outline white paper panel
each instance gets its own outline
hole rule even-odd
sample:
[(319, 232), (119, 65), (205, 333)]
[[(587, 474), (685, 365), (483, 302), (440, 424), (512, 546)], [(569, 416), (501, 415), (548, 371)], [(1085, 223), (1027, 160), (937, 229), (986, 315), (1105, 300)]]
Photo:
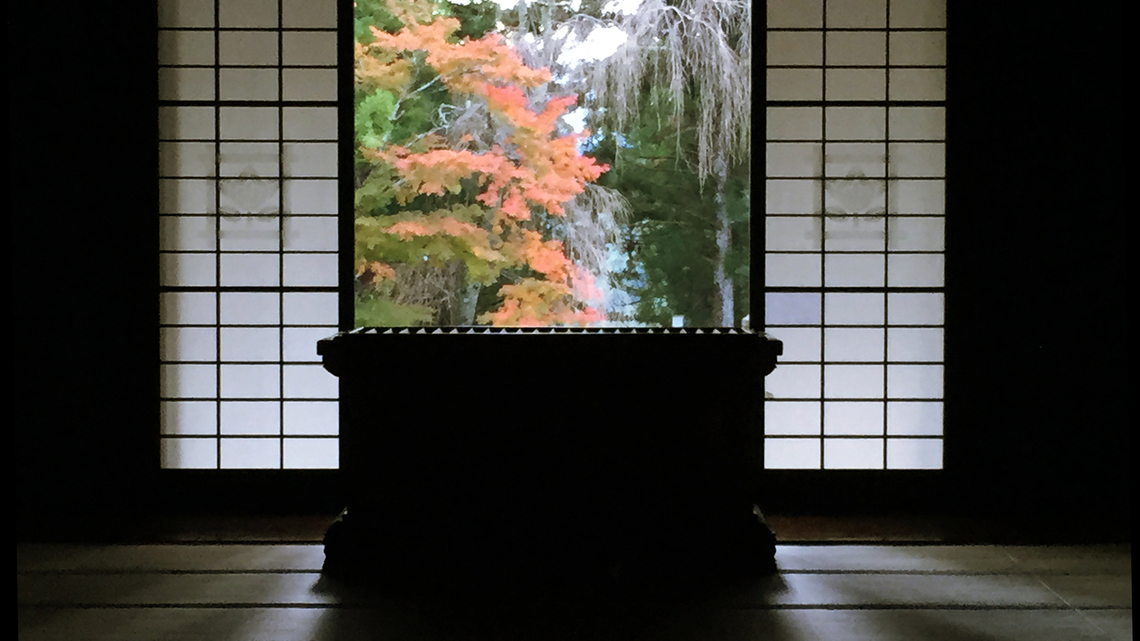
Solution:
[(280, 440), (273, 438), (223, 438), (221, 442), (221, 469), (272, 469), (280, 467)]
[(880, 31), (828, 31), (826, 38), (827, 65), (856, 66), (884, 66), (886, 62), (886, 40), (885, 33)]
[(227, 30), (219, 32), (219, 61), (221, 65), (251, 65), (276, 66), (278, 62), (278, 33), (271, 31), (253, 31)]
[(823, 73), (821, 69), (799, 68), (791, 69), (771, 69), (767, 75), (767, 96), (769, 100), (821, 100), (823, 96)]
[(333, 438), (321, 439), (314, 438), (302, 439), (288, 439), (284, 440), (284, 467), (291, 469), (337, 469), (339, 462), (339, 445), (338, 440)]
[(820, 439), (800, 438), (769, 438), (765, 440), (764, 463), (766, 469), (819, 469), (821, 465), (821, 443)]
[(765, 391), (777, 399), (810, 398), (820, 398), (820, 390), (821, 370), (819, 365), (789, 364), (780, 364), (779, 369), (780, 375), (771, 375), (765, 379)]
[(278, 27), (278, 0), (219, 0), (218, 19), (219, 27)]
[(161, 285), (208, 286), (214, 285), (216, 280), (216, 259), (212, 253), (165, 253), (160, 256)]
[(821, 281), (821, 254), (786, 254), (766, 253), (765, 258), (766, 280), (769, 286), (819, 286)]
[(161, 467), (167, 469), (213, 469), (217, 467), (217, 443), (215, 439), (209, 438), (165, 438), (161, 440), (160, 459)]
[(336, 0), (281, 0), (282, 26), (286, 28), (336, 28)]
[(297, 292), (286, 292), (283, 296), (284, 324), (307, 325), (334, 325), (338, 322), (337, 311), (337, 293)]
[(173, 362), (177, 361), (184, 362), (200, 361), (211, 362), (217, 360), (217, 333), (215, 328), (209, 327), (165, 327), (160, 329), (160, 351), (161, 357), (164, 361)]
[(274, 327), (263, 328), (237, 327), (222, 327), (221, 332), (221, 360), (226, 362), (235, 361), (265, 361), (276, 362), (280, 360), (280, 351), (281, 330)]
[(284, 170), (286, 176), (307, 177), (337, 177), (337, 145), (333, 143), (284, 143)]
[(882, 402), (824, 402), (823, 422), (824, 434), (830, 436), (869, 435), (873, 436), (882, 435), (884, 431), (884, 407)]
[(333, 253), (301, 253), (296, 254), (284, 254), (283, 259), (283, 281), (286, 286), (313, 286), (336, 287), (338, 280), (338, 256)]
[(160, 322), (164, 324), (206, 324), (211, 325), (216, 322), (217, 315), (216, 295), (211, 292), (168, 292), (160, 294)]
[(887, 439), (887, 469), (941, 469), (943, 465), (943, 443), (941, 439)]
[(796, 362), (819, 362), (821, 354), (821, 330), (817, 328), (806, 328), (779, 327), (770, 329), (768, 333), (782, 341), (784, 350), (779, 359), (779, 363)]
[(159, 108), (159, 136), (163, 139), (211, 139), (215, 138), (214, 115), (214, 109), (210, 107), (177, 107), (167, 106)]
[(882, 324), (884, 320), (884, 294), (872, 293), (848, 293), (830, 292), (824, 294), (824, 322), (829, 325), (857, 325)]
[(282, 431), (287, 435), (337, 435), (339, 431), (339, 404), (335, 401), (285, 401), (283, 405), (284, 422)]
[(220, 366), (221, 386), (221, 397), (226, 398), (280, 398), (281, 373), (279, 365), (256, 365), (233, 364)]
[(887, 393), (890, 398), (905, 398), (940, 399), (943, 395), (943, 365), (887, 365)]
[(915, 401), (908, 402), (887, 402), (888, 435), (897, 436), (941, 436), (943, 432), (943, 402)]
[(221, 320), (222, 324), (239, 325), (277, 324), (280, 320), (280, 295), (273, 293), (249, 292), (224, 292), (220, 294), (221, 310)]
[(214, 23), (214, 0), (163, 0), (158, 3), (158, 23), (160, 27), (212, 27)]
[(335, 31), (323, 32), (313, 32), (309, 31), (301, 32), (287, 31), (282, 34), (283, 42), (283, 64), (291, 66), (328, 65), (336, 65), (336, 49), (337, 35)]
[(845, 69), (828, 69), (826, 73), (826, 86), (825, 95), (827, 100), (835, 101), (856, 100), (884, 100), (886, 95), (886, 72), (882, 69)]
[(819, 435), (821, 428), (821, 404), (816, 402), (774, 401), (765, 402), (764, 414), (765, 433), (771, 436), (776, 435)]
[(944, 321), (944, 298), (942, 293), (889, 293), (887, 299), (889, 323), (893, 325), (941, 325)]
[(214, 65), (214, 32), (205, 31), (161, 30), (158, 34), (158, 57), (160, 65)]
[(767, 24), (769, 28), (790, 28), (821, 27), (823, 23), (823, 0), (770, 0), (766, 3), (767, 9)]
[(887, 0), (847, 0), (837, 1), (833, 0), (825, 3), (827, 28), (886, 28)]
[(884, 330), (877, 328), (829, 328), (824, 330), (824, 358), (828, 361), (845, 361), (882, 362), (884, 353)]
[(827, 398), (856, 398), (867, 399), (882, 398), (884, 394), (883, 375), (884, 369), (882, 365), (824, 365), (824, 392)]
[(336, 100), (337, 94), (337, 69), (298, 69), (288, 68), (283, 70), (282, 83), (283, 81), (282, 96), (283, 100)]
[(768, 66), (801, 65), (814, 66), (822, 64), (823, 57), (822, 36), (822, 31), (779, 31), (769, 30), (767, 34), (767, 62)]
[(881, 439), (835, 439), (829, 439), (825, 438), (823, 442), (824, 469), (883, 469), (883, 443)]
[(214, 86), (214, 73), (212, 69), (206, 68), (178, 67), (163, 67), (158, 70), (158, 96), (160, 100), (211, 100), (215, 99)]
[(333, 107), (287, 107), (282, 109), (283, 119), (283, 132), (285, 140), (335, 140), (337, 136), (337, 109)]
[(287, 365), (283, 367), (284, 385), (284, 396), (292, 398), (315, 398), (336, 399), (339, 394), (339, 380), (319, 365)]
[(261, 435), (272, 436), (280, 433), (280, 406), (279, 402), (261, 401), (222, 401), (221, 406), (221, 431), (222, 436), (237, 435)]
[(316, 344), (318, 340), (334, 335), (338, 331), (334, 325), (326, 327), (304, 327), (300, 328), (288, 327), (283, 328), (283, 360), (287, 362), (320, 362), (321, 358), (316, 352)]
[(217, 428), (217, 414), (218, 410), (216, 401), (162, 401), (160, 405), (161, 421), (161, 434), (166, 435), (215, 435)]
[(280, 284), (280, 257), (276, 254), (231, 254), (221, 254), (221, 274), (220, 283), (223, 287), (246, 286), (275, 286)]
[(215, 398), (217, 393), (217, 370), (215, 365), (195, 364), (163, 364), (160, 369), (160, 393), (163, 398)]
[(768, 140), (820, 140), (822, 133), (822, 109), (815, 107), (768, 107), (767, 112), (766, 132)]

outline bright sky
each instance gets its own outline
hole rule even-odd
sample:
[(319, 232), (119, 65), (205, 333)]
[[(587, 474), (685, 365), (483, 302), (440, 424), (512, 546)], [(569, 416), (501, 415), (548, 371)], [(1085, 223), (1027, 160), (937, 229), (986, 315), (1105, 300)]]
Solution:
[[(616, 13), (631, 14), (635, 12), (643, 0), (611, 0), (603, 7), (603, 11)], [(521, 3), (529, 5), (533, 0), (494, 0), (495, 3), (505, 10), (513, 9)], [(577, 11), (580, 8), (581, 0), (571, 0), (570, 6), (573, 11)], [(465, 5), (469, 4), (474, 0), (449, 0), (454, 4)]]
[[(578, 40), (576, 34), (570, 33), (558, 61), (571, 67), (581, 62), (599, 60), (612, 55), (626, 40), (626, 36), (620, 28), (611, 26), (593, 29), (587, 36), (585, 40)], [(555, 34), (562, 36), (569, 30), (563, 27)]]
[[(603, 59), (613, 54), (626, 40), (625, 34), (617, 27), (609, 26), (591, 30), (584, 40), (579, 40), (577, 34), (569, 32), (565, 27), (556, 32), (556, 36), (567, 38), (558, 61), (567, 66)], [(603, 7), (603, 12), (612, 13), (631, 14), (635, 12), (643, 0), (610, 0)], [(583, 129), (587, 111), (580, 108), (563, 116), (563, 120), (579, 132)], [(529, 4), (535, 0), (493, 0), (504, 10), (514, 9), (520, 4)], [(581, 4), (581, 0), (571, 0), (571, 9), (577, 11)], [(449, 0), (454, 4), (468, 4), (474, 0)]]

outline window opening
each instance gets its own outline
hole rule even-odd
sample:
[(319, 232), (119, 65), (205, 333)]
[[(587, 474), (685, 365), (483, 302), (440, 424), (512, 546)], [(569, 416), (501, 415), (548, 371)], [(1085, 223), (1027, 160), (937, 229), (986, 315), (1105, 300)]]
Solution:
[(355, 289), (357, 326), (533, 325), (738, 326), (749, 312), (751, 66), (751, 4), (743, 0), (644, 0), (414, 1), (358, 0), (356, 6), (356, 136)]

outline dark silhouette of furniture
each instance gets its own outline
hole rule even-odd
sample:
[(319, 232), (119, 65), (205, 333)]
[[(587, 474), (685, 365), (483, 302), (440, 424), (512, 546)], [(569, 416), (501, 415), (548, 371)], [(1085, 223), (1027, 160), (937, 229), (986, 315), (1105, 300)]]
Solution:
[(324, 367), (340, 379), (340, 466), (347, 482), (346, 510), (327, 532), (325, 572), (332, 575), (474, 577), (583, 578), (711, 570), (758, 573), (774, 568), (774, 537), (755, 504), (762, 421), (763, 377), (773, 370), (783, 343), (762, 334), (737, 329), (483, 328), (357, 329), (319, 341)]

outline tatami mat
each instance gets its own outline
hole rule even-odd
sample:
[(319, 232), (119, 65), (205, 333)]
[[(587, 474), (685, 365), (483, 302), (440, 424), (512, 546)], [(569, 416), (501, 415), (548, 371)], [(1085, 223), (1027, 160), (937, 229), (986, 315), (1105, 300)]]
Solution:
[(435, 598), (395, 595), (363, 586), (346, 586), (319, 574), (324, 550), (317, 544), (28, 545), (17, 546), (19, 639), (48, 641), (80, 639), (133, 641), (398, 639), (637, 639), (892, 640), (901, 639), (1016, 641), (1131, 640), (1131, 546), (1068, 546), (782, 545), (776, 553), (781, 572), (775, 577), (704, 585), (699, 589), (662, 591), (634, 589), (574, 598), (533, 585), (503, 594), (492, 591)]

